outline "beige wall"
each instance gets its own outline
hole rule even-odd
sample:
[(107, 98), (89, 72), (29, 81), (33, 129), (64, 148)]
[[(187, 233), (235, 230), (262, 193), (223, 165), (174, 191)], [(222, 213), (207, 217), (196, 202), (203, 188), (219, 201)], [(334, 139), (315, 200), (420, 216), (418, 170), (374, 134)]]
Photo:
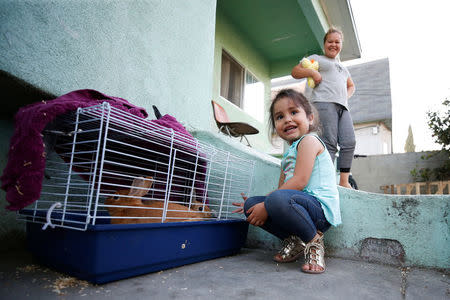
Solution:
[(357, 124), (354, 125), (356, 142), (355, 154), (366, 155), (392, 154), (392, 133), (383, 123), (379, 122), (371, 122), (373, 123)]

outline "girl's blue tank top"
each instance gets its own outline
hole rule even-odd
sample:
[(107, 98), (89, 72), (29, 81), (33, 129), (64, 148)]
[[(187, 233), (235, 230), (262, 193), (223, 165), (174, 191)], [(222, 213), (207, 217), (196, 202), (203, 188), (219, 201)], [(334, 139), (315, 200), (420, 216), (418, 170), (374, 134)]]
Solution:
[(292, 144), (282, 158), (281, 166), (285, 176), (285, 182), (293, 176), (295, 167), (298, 149), (298, 145), (305, 136), (311, 135), (317, 138), (321, 142), (324, 147), (324, 151), (316, 157), (311, 175), (307, 185), (303, 190), (305, 192), (315, 197), (320, 202), (326, 218), (329, 223), (334, 226), (341, 224), (341, 219), (339, 195), (336, 182), (336, 174), (334, 166), (328, 151), (323, 141), (314, 132), (303, 136)]

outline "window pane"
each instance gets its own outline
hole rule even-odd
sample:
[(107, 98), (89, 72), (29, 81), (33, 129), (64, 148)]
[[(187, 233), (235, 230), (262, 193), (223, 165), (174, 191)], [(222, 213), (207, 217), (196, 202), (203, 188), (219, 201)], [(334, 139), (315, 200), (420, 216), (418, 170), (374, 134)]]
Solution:
[(246, 82), (244, 92), (244, 110), (258, 120), (264, 123), (264, 86), (262, 82), (261, 82), (249, 72), (246, 72)]
[(222, 52), (222, 58), (221, 81), (221, 86), (220, 95), (238, 106), (241, 106), (242, 93), (243, 87), (243, 79), (244, 69), (234, 60), (230, 56), (224, 52)]

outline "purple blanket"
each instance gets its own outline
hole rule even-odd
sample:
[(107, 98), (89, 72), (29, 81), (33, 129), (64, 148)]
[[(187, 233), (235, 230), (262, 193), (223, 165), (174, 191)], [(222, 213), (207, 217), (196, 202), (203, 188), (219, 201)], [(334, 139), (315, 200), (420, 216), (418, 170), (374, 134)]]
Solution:
[(21, 209), (37, 200), (40, 196), (45, 167), (46, 153), (44, 145), (42, 132), (47, 124), (53, 120), (56, 116), (75, 110), (79, 107), (86, 107), (107, 102), (112, 106), (130, 113), (145, 119), (148, 115), (145, 109), (136, 106), (121, 98), (109, 96), (94, 90), (85, 89), (74, 91), (49, 101), (44, 101), (32, 104), (24, 107), (19, 110), (15, 117), (15, 129), (11, 139), (7, 165), (0, 179), (2, 180), (1, 188), (6, 191), (6, 199), (10, 204), (6, 208), (10, 210), (17, 210)]

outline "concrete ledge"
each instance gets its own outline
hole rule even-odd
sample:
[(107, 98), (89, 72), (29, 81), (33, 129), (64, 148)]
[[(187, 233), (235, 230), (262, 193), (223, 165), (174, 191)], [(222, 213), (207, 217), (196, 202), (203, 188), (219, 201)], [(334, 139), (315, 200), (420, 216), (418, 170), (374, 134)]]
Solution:
[[(340, 193), (343, 224), (335, 228), (331, 228), (328, 233), (326, 239), (329, 254), (340, 257), (365, 259), (371, 261), (390, 263), (396, 260), (399, 264), (443, 268), (450, 268), (450, 257), (448, 216), (450, 201), (450, 195), (430, 195), (408, 196), (386, 195), (350, 190), (341, 188)], [(394, 241), (398, 242), (404, 250), (404, 258), (398, 248)]]

